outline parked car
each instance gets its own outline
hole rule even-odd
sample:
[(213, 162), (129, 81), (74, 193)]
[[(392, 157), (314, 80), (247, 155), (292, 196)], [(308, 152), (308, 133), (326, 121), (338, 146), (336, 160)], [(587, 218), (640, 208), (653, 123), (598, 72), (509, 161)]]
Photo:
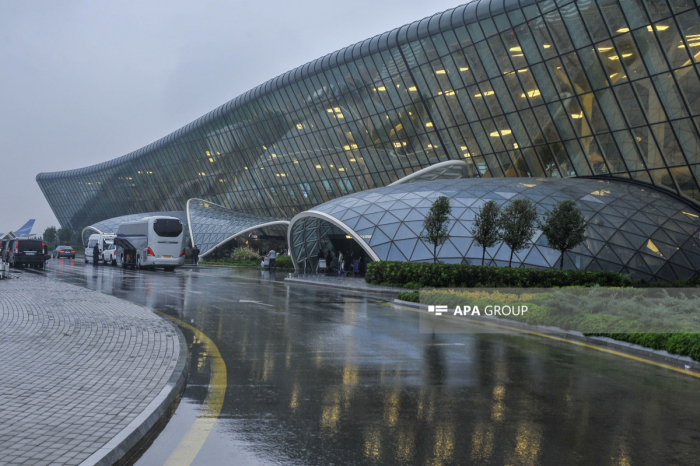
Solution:
[(11, 242), (7, 261), (12, 267), (27, 266), (43, 268), (46, 262), (50, 257), (47, 253), (45, 244), (42, 240), (28, 239), (16, 239)]
[(6, 253), (7, 250), (9, 250), (9, 243), (12, 241), (9, 239), (2, 239), (4, 240), (0, 240), (0, 260), (5, 261)]
[(54, 249), (52, 253), (52, 257), (55, 258), (67, 257), (75, 260), (76, 251), (70, 246), (64, 245), (59, 245)]
[(117, 261), (117, 257), (116, 255), (117, 251), (117, 247), (115, 244), (111, 244), (103, 251), (102, 258), (105, 265), (116, 265)]
[(102, 260), (104, 258), (103, 251), (107, 248), (114, 243), (114, 238), (117, 236), (113, 234), (92, 234), (89, 238), (87, 246), (86, 246), (84, 259), (85, 263), (89, 263), (93, 261), (93, 249), (96, 243), (99, 248), (99, 253), (98, 260)]

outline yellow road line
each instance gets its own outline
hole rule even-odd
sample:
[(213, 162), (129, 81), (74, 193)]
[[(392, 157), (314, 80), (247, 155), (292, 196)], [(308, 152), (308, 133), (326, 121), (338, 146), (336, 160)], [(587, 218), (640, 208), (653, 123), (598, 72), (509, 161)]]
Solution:
[[(649, 364), (666, 369), (692, 376), (696, 378), (700, 378), (700, 374), (694, 372), (644, 358), (628, 354), (618, 351), (595, 345), (546, 334), (488, 322), (471, 321), (467, 323), (475, 323), (481, 325), (500, 328), (521, 333), (533, 335), (546, 338), (571, 344), (611, 354), (640, 362)], [(396, 304), (391, 304), (391, 306), (398, 307), (404, 309), (421, 313), (420, 309), (413, 308)], [(458, 321), (464, 322), (464, 320), (454, 316), (446, 315), (445, 317)]]
[(214, 426), (222, 407), (227, 386), (227, 371), (225, 363), (217, 347), (211, 339), (198, 329), (180, 320), (154, 309), (157, 314), (172, 321), (178, 325), (192, 331), (197, 339), (202, 343), (208, 358), (211, 362), (211, 376), (207, 394), (202, 407), (193, 424), (164, 464), (168, 466), (189, 466), (193, 461), (202, 447)]

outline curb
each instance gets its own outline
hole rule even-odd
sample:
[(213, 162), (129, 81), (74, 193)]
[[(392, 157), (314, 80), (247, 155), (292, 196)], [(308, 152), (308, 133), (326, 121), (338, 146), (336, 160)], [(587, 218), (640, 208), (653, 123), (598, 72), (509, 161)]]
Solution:
[[(348, 285), (340, 285), (329, 283), (322, 283), (296, 278), (285, 278), (284, 281), (299, 284), (309, 285), (347, 290), (358, 292), (380, 294), (389, 294), (394, 296), (398, 293), (408, 291), (404, 289), (393, 289), (389, 288), (381, 289), (371, 289), (359, 288)], [(415, 302), (410, 304), (416, 304)]]
[(80, 466), (111, 466), (123, 459), (133, 448), (137, 446), (140, 442), (168, 410), (177, 399), (184, 388), (187, 379), (190, 363), (189, 350), (184, 335), (177, 325), (164, 318), (176, 331), (180, 347), (177, 364), (166, 385), (145, 410), (120, 432), (96, 452), (82, 462)]
[[(657, 350), (626, 342), (612, 339), (608, 337), (587, 336), (580, 332), (561, 329), (557, 327), (533, 325), (507, 319), (491, 316), (469, 317), (475, 320), (496, 323), (501, 326), (536, 333), (552, 334), (561, 339), (579, 342), (616, 351), (630, 355), (647, 359), (685, 370), (700, 372), (700, 362), (694, 360), (687, 356), (676, 355), (663, 350)], [(391, 303), (422, 310), (427, 310), (429, 305), (395, 299)]]

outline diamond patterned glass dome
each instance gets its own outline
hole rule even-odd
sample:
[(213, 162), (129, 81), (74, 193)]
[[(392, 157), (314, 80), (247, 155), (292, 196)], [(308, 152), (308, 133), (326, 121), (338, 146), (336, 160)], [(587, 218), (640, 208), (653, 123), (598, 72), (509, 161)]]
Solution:
[[(636, 278), (672, 280), (687, 279), (700, 271), (700, 212), (686, 203), (654, 189), (626, 182), (588, 179), (526, 178), (488, 178), (449, 180), (401, 184), (353, 194), (320, 205), (294, 218), (290, 227), (290, 242), (293, 246), (293, 257), (297, 266), (317, 254), (319, 245), (326, 250), (329, 244), (323, 237), (335, 228), (354, 238), (373, 260), (433, 261), (432, 252), (419, 237), (422, 231), (422, 222), (433, 201), (442, 194), (450, 198), (452, 209), (449, 240), (438, 250), (438, 259), (444, 263), (481, 263), (482, 248), (472, 242), (471, 230), (475, 214), (486, 201), (493, 200), (503, 205), (517, 198), (527, 198), (534, 202), (540, 216), (562, 200), (573, 199), (588, 221), (587, 240), (566, 255), (564, 269), (603, 270), (627, 273)], [(513, 256), (513, 267), (558, 268), (559, 252), (548, 247), (546, 240), (538, 229), (529, 247)], [(502, 243), (487, 250), (487, 264), (503, 266), (508, 264), (509, 248)], [(317, 230), (309, 235), (309, 228)]]
[(273, 217), (265, 217), (236, 212), (214, 203), (199, 199), (190, 199), (187, 203), (187, 212), (193, 244), (197, 245), (201, 252), (200, 256), (205, 256), (218, 246), (240, 235), (253, 230), (261, 230), (265, 233), (267, 229), (285, 230), (289, 223), (288, 219)]

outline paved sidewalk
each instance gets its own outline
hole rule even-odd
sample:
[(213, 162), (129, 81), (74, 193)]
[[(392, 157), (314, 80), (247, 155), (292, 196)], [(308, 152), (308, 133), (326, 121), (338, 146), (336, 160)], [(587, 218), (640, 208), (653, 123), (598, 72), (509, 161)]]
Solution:
[(55, 464), (111, 464), (137, 443), (173, 401), (184, 383), (187, 354), (184, 338), (176, 327), (147, 309), (110, 296), (28, 273), (23, 273), (10, 280), (0, 281), (0, 464), (42, 465)]
[(399, 288), (380, 286), (367, 283), (364, 278), (355, 277), (349, 276), (345, 277), (330, 275), (310, 275), (301, 275), (285, 278), (285, 282), (299, 283), (326, 286), (363, 292), (370, 292), (395, 295), (401, 292), (411, 291), (410, 290)]

